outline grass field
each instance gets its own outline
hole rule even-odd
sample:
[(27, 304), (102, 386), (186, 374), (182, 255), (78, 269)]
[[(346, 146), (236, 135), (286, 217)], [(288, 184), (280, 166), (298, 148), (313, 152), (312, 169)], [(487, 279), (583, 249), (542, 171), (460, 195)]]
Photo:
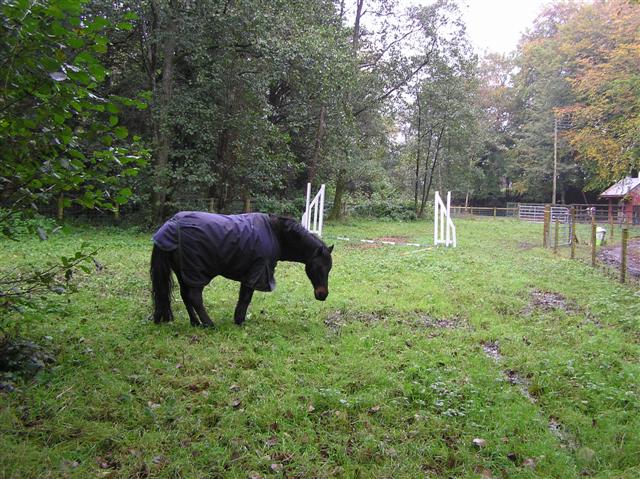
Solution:
[[(148, 277), (149, 235), (133, 231), (81, 228), (40, 241), (2, 242), (1, 267), (37, 261), (49, 254), (72, 253), (83, 240), (101, 248), (98, 258), (104, 270), (80, 278), (80, 292), (67, 299), (61, 296), (26, 316), (20, 333), (51, 350), (57, 361), (13, 392), (0, 394), (0, 478), (114, 477), (125, 478), (306, 477), (444, 478), (455, 477), (509, 478), (640, 477), (640, 299), (637, 286), (622, 286), (580, 262), (557, 257), (539, 247), (541, 226), (506, 220), (457, 220), (458, 249), (420, 249), (392, 246), (380, 247), (330, 240), (336, 244), (328, 301), (316, 303), (302, 265), (280, 263), (277, 269), (278, 289), (270, 294), (255, 293), (246, 325), (240, 329), (231, 321), (239, 284), (218, 278), (206, 291), (205, 302), (216, 323), (215, 330), (192, 329), (182, 304), (174, 304), (176, 322), (158, 326), (147, 321), (149, 310)], [(429, 223), (358, 222), (328, 225), (326, 235), (359, 238), (393, 237), (422, 243), (432, 241)]]

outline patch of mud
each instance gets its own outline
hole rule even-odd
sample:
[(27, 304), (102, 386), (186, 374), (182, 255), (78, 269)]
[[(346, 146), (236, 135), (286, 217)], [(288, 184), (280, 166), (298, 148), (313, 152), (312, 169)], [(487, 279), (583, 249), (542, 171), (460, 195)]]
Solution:
[(336, 310), (328, 315), (324, 322), (325, 325), (331, 330), (335, 332), (337, 331), (351, 322), (360, 322), (366, 324), (373, 324), (387, 319), (386, 315), (379, 313), (369, 313), (355, 312), (357, 313), (347, 315), (342, 310)]
[(485, 354), (498, 363), (502, 358), (498, 342), (486, 342), (481, 344)]
[[(520, 373), (514, 370), (503, 370), (502, 373), (506, 381), (513, 386), (516, 386), (524, 397), (532, 403), (537, 403), (536, 399), (530, 394), (530, 381)], [(497, 341), (483, 342), (482, 347), (485, 354), (497, 363), (501, 361), (502, 355)]]
[[(640, 278), (640, 238), (634, 238), (628, 241), (627, 258), (627, 274), (636, 278)], [(619, 268), (621, 261), (621, 246), (605, 246), (600, 249), (597, 256), (604, 263)]]
[(440, 329), (451, 330), (466, 327), (468, 327), (468, 323), (460, 317), (456, 316), (448, 318), (434, 318), (430, 316), (423, 315), (411, 316), (401, 316), (396, 319), (390, 319), (387, 313), (383, 312), (356, 312), (352, 314), (347, 314), (340, 310), (336, 310), (328, 315), (324, 322), (329, 329), (335, 332), (350, 323), (358, 322), (367, 325), (390, 321), (396, 324), (405, 325), (411, 328), (418, 329)]
[(573, 449), (577, 449), (577, 443), (575, 439), (567, 432), (563, 425), (559, 422), (558, 418), (552, 417), (549, 418), (548, 429), (552, 435), (556, 437), (559, 442), (560, 442), (562, 447), (567, 447)]
[(404, 243), (406, 243), (410, 237), (406, 236), (385, 236), (383, 237), (378, 237), (374, 239), (375, 241), (380, 242)]
[(570, 314), (579, 312), (576, 304), (566, 299), (562, 294), (537, 290), (534, 290), (530, 293), (531, 299), (528, 305), (523, 309), (523, 314), (530, 315), (535, 311), (552, 312), (550, 311), (560, 310)]
[(530, 394), (530, 387), (531, 383), (528, 379), (516, 371), (512, 370), (504, 371), (507, 381), (513, 386), (517, 386), (523, 396), (529, 400), (530, 402), (535, 404), (538, 401)]
[(468, 323), (462, 318), (458, 316), (455, 316), (447, 318), (436, 318), (425, 315), (420, 315), (415, 319), (407, 319), (401, 320), (401, 323), (408, 324), (409, 326), (422, 328), (451, 330), (468, 327)]

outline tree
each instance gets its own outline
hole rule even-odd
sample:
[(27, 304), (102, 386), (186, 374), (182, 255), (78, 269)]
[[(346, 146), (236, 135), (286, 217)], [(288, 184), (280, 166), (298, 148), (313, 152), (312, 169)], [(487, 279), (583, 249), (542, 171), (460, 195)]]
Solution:
[(597, 189), (630, 173), (632, 169), (640, 167), (640, 74), (638, 66), (640, 55), (640, 17), (637, 3), (625, 0), (615, 0), (584, 5), (561, 30), (559, 50), (571, 63), (569, 78), (575, 101), (563, 109), (563, 113), (571, 118), (574, 127), (567, 133), (568, 140), (577, 153), (579, 160), (594, 167), (595, 176), (590, 186)]
[(2, 24), (2, 89), (0, 99), (0, 178), (3, 202), (8, 208), (0, 219), (5, 227), (10, 228), (10, 218), (18, 209), (48, 202), (66, 191), (65, 204), (75, 202), (86, 207), (97, 206), (111, 208), (117, 203), (124, 203), (131, 192), (125, 188), (112, 190), (119, 178), (137, 174), (139, 167), (145, 164), (144, 150), (137, 145), (129, 146), (127, 128), (118, 125), (118, 113), (123, 105), (132, 104), (125, 98), (104, 98), (98, 88), (108, 73), (95, 56), (105, 51), (108, 40), (104, 33), (108, 23), (102, 17), (88, 18), (82, 16), (81, 3), (42, 1), (29, 4), (22, 2), (7, 2), (1, 7), (5, 20)]
[[(145, 150), (135, 141), (131, 142), (126, 128), (119, 125), (118, 113), (123, 106), (140, 104), (125, 98), (107, 98), (101, 94), (100, 87), (108, 73), (96, 57), (106, 51), (108, 40), (105, 34), (109, 24), (104, 18), (84, 14), (81, 2), (59, 2), (43, 0), (36, 2), (5, 1), (2, 6), (3, 21), (0, 25), (2, 78), (0, 98), (0, 181), (2, 185), (0, 219), (3, 236), (14, 237), (14, 221), (25, 212), (33, 212), (41, 205), (56, 199), (63, 205), (73, 202), (83, 207), (99, 207), (113, 209), (114, 205), (125, 203), (132, 192), (127, 188), (118, 186), (123, 178), (135, 175), (145, 163)], [(6, 310), (31, 303), (33, 294), (41, 294), (60, 288), (71, 279), (74, 270), (93, 256), (84, 246), (73, 256), (28, 272), (16, 271), (0, 274), (0, 307)], [(122, 23), (114, 28), (129, 28), (129, 23)]]

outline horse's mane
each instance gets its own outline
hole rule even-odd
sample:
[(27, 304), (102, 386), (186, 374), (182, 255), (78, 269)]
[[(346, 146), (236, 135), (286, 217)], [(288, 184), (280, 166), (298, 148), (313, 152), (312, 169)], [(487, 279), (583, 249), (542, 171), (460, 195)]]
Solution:
[(287, 233), (299, 237), (302, 242), (307, 246), (316, 248), (324, 246), (326, 247), (325, 243), (315, 235), (307, 230), (304, 226), (296, 220), (289, 217), (277, 215), (271, 215), (276, 218), (284, 233)]

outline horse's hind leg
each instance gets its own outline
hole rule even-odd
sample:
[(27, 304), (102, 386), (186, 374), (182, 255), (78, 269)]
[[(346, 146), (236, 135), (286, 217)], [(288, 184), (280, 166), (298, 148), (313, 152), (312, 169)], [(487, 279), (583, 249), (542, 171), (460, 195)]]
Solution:
[(186, 285), (180, 273), (176, 273), (178, 280), (180, 288), (180, 294), (186, 309), (189, 316), (190, 321), (191, 325), (196, 326), (200, 325), (200, 322), (197, 316), (193, 305), (190, 300), (189, 292), (191, 288)]
[(189, 301), (197, 313), (200, 320), (200, 325), (207, 327), (212, 327), (213, 323), (208, 314), (204, 306), (202, 294), (203, 290), (203, 287), (189, 287), (187, 295)]
[(237, 325), (241, 325), (245, 321), (247, 309), (251, 301), (254, 290), (246, 285), (241, 285), (239, 294), (239, 298), (236, 306), (234, 316), (234, 320)]

